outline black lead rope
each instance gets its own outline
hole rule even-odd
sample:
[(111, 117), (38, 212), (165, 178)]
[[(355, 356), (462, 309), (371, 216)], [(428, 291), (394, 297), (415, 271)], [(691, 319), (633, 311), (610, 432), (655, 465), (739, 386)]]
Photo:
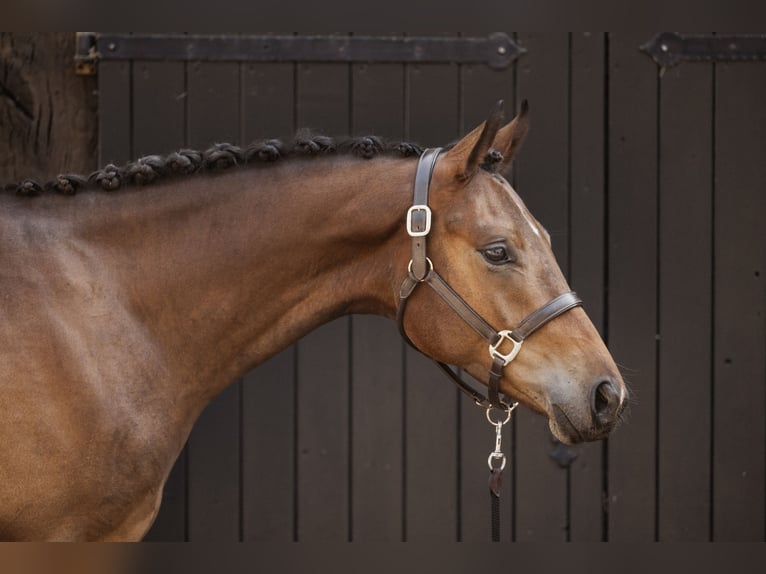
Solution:
[[(404, 325), (404, 316), (409, 298), (417, 287), (424, 283), (428, 284), (451, 308), (460, 317), (488, 343), (488, 351), (492, 360), (487, 379), (488, 393), (486, 397), (474, 389), (443, 362), (435, 361), (444, 373), (479, 406), (485, 408), (488, 421), (495, 427), (496, 437), (495, 450), (489, 454), (488, 463), (490, 471), (489, 486), (491, 501), (492, 541), (500, 541), (500, 497), (502, 472), (506, 465), (507, 460), (501, 449), (502, 427), (510, 421), (511, 413), (519, 403), (508, 404), (500, 396), (499, 383), (503, 375), (503, 369), (516, 357), (525, 339), (545, 324), (565, 312), (583, 303), (574, 292), (568, 292), (556, 297), (529, 315), (511, 330), (497, 331), (456, 292), (436, 271), (426, 252), (426, 239), (431, 230), (432, 216), (428, 203), (428, 194), (432, 173), (441, 148), (432, 148), (424, 151), (419, 161), (416, 172), (412, 205), (407, 212), (406, 225), (408, 235), (412, 238), (412, 255), (407, 274), (400, 289), (400, 300), (397, 312), (397, 325), (404, 340), (413, 347), (417, 349), (407, 334)], [(505, 420), (492, 420), (492, 410), (501, 411)]]
[(492, 420), (492, 407), (488, 408), (486, 412), (487, 419), (495, 428), (496, 435), (495, 440), (495, 450), (489, 454), (488, 463), (490, 473), (489, 478), (489, 490), (491, 506), (491, 538), (493, 542), (500, 542), (500, 497), (502, 485), (502, 473), (506, 465), (506, 457), (501, 448), (502, 434), (502, 427), (510, 421), (511, 415), (518, 403), (514, 403), (507, 411), (500, 411), (505, 413), (505, 419)]

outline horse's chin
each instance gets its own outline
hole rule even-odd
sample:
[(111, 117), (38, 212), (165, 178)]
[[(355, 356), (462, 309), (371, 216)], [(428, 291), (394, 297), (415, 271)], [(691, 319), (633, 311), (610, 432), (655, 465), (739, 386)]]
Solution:
[(552, 410), (552, 415), (549, 415), (549, 428), (556, 439), (563, 443), (570, 445), (585, 442), (590, 442), (605, 439), (616, 426), (616, 422), (598, 428), (589, 421), (584, 423), (579, 428), (565, 410), (559, 406), (554, 404)]
[(548, 419), (548, 426), (551, 430), (551, 434), (559, 441), (565, 444), (575, 444), (584, 442), (582, 435), (569, 423), (563, 425), (554, 419)]
[(585, 441), (586, 439), (582, 434), (575, 426), (563, 410), (556, 405), (554, 405), (552, 414), (549, 418), (549, 428), (554, 437), (561, 442), (570, 445), (580, 443)]

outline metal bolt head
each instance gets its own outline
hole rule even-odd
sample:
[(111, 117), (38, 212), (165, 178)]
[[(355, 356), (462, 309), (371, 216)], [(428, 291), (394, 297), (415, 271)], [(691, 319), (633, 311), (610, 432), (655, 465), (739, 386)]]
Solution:
[(112, 52), (116, 50), (117, 47), (115, 43), (113, 42), (108, 44), (108, 50)]
[(507, 52), (507, 48), (504, 46), (499, 46), (497, 49), (497, 53), (501, 55), (505, 55)]
[(668, 45), (663, 43), (662, 45), (661, 43), (660, 49), (664, 52), (668, 52)]

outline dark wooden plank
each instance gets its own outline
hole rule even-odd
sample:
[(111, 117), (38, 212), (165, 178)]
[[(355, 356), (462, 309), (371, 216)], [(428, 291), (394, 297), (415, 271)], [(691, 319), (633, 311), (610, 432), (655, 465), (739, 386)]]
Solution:
[(297, 541), (344, 541), (348, 539), (348, 504), (349, 414), (348, 409), (349, 355), (349, 318), (340, 318), (322, 327), (298, 342), (297, 391), (298, 406), (297, 411), (298, 452), (297, 485)]
[[(603, 33), (573, 32), (571, 36), (570, 93), (570, 248), (569, 279), (572, 287), (584, 301), (586, 312), (603, 336), (605, 292), (605, 244), (604, 119), (605, 37)], [(577, 456), (569, 468), (569, 539), (573, 541), (600, 541), (603, 536), (603, 442), (578, 445), (573, 451)]]
[(713, 92), (712, 65), (702, 64), (667, 70), (661, 79), (660, 106), (659, 300), (660, 320), (658, 415), (659, 419), (658, 480), (658, 539), (676, 541), (707, 541), (709, 536), (710, 500), (711, 381), (712, 229), (712, 106)]
[[(79, 76), (73, 73), (72, 57), (77, 45), (76, 34), (71, 32), (0, 32), (0, 52), (2, 56), (2, 96), (0, 100), (0, 179), (2, 185), (28, 178), (45, 181), (60, 173), (87, 173), (96, 169), (98, 146), (98, 78)], [(121, 116), (125, 119), (128, 115), (123, 109)]]
[[(295, 503), (295, 368), (296, 348), (292, 345), (245, 376), (242, 392), (242, 536), (244, 541), (293, 541), (296, 526), (294, 521)], [(242, 101), (243, 142), (280, 137), (291, 137), (294, 132), (294, 84), (295, 64), (266, 64), (243, 64)]]
[(240, 104), (240, 65), (232, 63), (211, 63), (195, 62), (188, 65), (187, 73), (188, 91), (188, 144), (194, 148), (204, 148), (214, 143), (221, 142), (238, 143), (240, 136), (239, 118)]
[[(532, 128), (519, 157), (515, 179), (517, 190), (531, 211), (550, 232), (558, 261), (565, 273), (568, 266), (568, 74), (568, 35), (550, 34), (520, 34), (518, 39), (529, 51), (518, 64), (517, 91), (519, 98), (529, 98)], [(567, 539), (567, 472), (556, 464), (550, 455), (553, 445), (547, 419), (521, 407), (516, 416), (516, 540), (555, 541)], [(527, 344), (534, 344), (532, 338)]]
[[(484, 411), (466, 396), (461, 395), (459, 403), (460, 469), (459, 497), (460, 525), (459, 539), (463, 541), (476, 541), (485, 542), (491, 539), (490, 503), (487, 493), (488, 470), (486, 457), (494, 448), (495, 430), (486, 419)], [(461, 104), (461, 134), (467, 133), (486, 119), (490, 111), (498, 100), (504, 99), (507, 120), (514, 115), (514, 68), (509, 68), (500, 72), (481, 65), (463, 65), (461, 69), (460, 76), (462, 99)], [(509, 460), (503, 475), (503, 488), (501, 494), (501, 540), (510, 540), (512, 535), (511, 520), (513, 509), (512, 488), (513, 464), (511, 448), (511, 424), (503, 428), (503, 450)]]
[[(458, 437), (457, 433), (458, 397), (453, 384), (427, 359), (412, 349), (407, 349), (405, 357), (405, 381), (406, 435), (405, 538), (409, 541), (455, 541), (458, 532), (457, 510)], [(408, 65), (407, 138), (428, 146), (444, 145), (458, 137), (458, 67), (454, 65)]]
[[(403, 381), (403, 343), (393, 322), (383, 318), (357, 315), (352, 317), (351, 361), (352, 417), (351, 495), (352, 507), (351, 539), (355, 541), (401, 541), (403, 536)], [(399, 64), (357, 64), (352, 67), (352, 132), (357, 135), (373, 134), (396, 140), (402, 139), (404, 112), (403, 108), (404, 66)]]
[(353, 316), (352, 321), (352, 434), (353, 438), (352, 465), (352, 541), (402, 541), (402, 524), (403, 483), (402, 479), (403, 449), (402, 391), (403, 353), (402, 342), (393, 322), (379, 317)]
[(766, 137), (766, 64), (760, 63), (716, 65), (715, 128), (715, 225), (714, 256), (715, 266), (714, 367), (713, 540), (764, 540), (764, 440), (766, 360), (765, 306), (766, 244), (763, 221), (766, 210)]
[[(165, 153), (182, 148), (185, 144), (185, 75), (184, 64), (135, 61), (132, 66), (133, 157), (157, 153)], [(186, 527), (186, 451), (182, 450), (164, 488), (162, 505), (157, 518), (146, 539), (154, 541), (184, 541)]]
[[(350, 318), (344, 317), (322, 327), (298, 342), (298, 365), (297, 398), (298, 402), (297, 537), (300, 541), (330, 540), (343, 542), (349, 538), (349, 344)], [(299, 128), (311, 128), (316, 132), (328, 135), (343, 135), (349, 132), (349, 82), (350, 66), (345, 64), (298, 64), (297, 77), (297, 123)]]
[(354, 135), (377, 135), (396, 140), (404, 139), (404, 86), (405, 70), (403, 64), (355, 64), (352, 68), (353, 97), (352, 104), (352, 128)]
[(202, 413), (192, 431), (187, 445), (188, 453), (188, 508), (188, 537), (190, 541), (237, 541), (240, 535), (239, 472), (239, 435), (240, 431), (239, 402), (239, 381), (226, 389), (210, 403)]
[(243, 103), (242, 118), (245, 136), (243, 144), (258, 139), (291, 137), (295, 129), (295, 84), (295, 64), (261, 63), (249, 63), (243, 65), (242, 85), (243, 89)]
[(185, 143), (185, 107), (186, 93), (184, 64), (173, 62), (156, 62), (134, 61), (132, 73), (133, 91), (133, 155), (137, 157), (152, 154), (165, 154), (181, 148)]
[(99, 67), (98, 81), (99, 101), (99, 167), (109, 163), (121, 164), (131, 159), (132, 152), (131, 145), (131, 93), (132, 83), (130, 62), (104, 62)]
[(645, 39), (643, 34), (614, 34), (609, 36), (608, 198), (609, 258), (608, 341), (615, 360), (624, 367), (624, 374), (632, 390), (633, 396), (628, 422), (608, 439), (609, 473), (608, 540), (650, 541), (655, 539), (656, 419), (657, 248), (657, 69), (653, 62), (635, 48)]
[(348, 135), (349, 129), (349, 98), (348, 89), (349, 83), (350, 65), (344, 64), (299, 63), (297, 74), (297, 95), (298, 99), (297, 110), (297, 128), (302, 129), (309, 129), (317, 133), (333, 136), (341, 136)]
[(243, 381), (242, 398), (242, 541), (268, 542), (273, 541), (292, 541), (295, 533), (294, 512), (294, 456), (295, 436), (294, 427), (295, 359), (296, 355), (295, 346), (290, 347), (250, 372)]
[[(188, 534), (190, 540), (233, 541), (240, 539), (240, 383), (233, 384), (212, 401), (199, 418), (191, 434), (188, 444)], [(197, 62), (188, 65), (188, 126), (188, 144), (195, 148), (204, 148), (215, 142), (229, 141), (236, 144), (239, 139), (240, 70), (238, 64), (214, 64)]]

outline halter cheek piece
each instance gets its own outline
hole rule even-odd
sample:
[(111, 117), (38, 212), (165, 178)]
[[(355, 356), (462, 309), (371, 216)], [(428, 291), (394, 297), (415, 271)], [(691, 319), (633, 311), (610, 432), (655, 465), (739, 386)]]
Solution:
[[(512, 329), (497, 331), (462, 298), (435, 270), (433, 264), (426, 254), (426, 240), (431, 228), (431, 211), (428, 205), (428, 195), (432, 173), (441, 148), (432, 148), (424, 151), (417, 166), (414, 188), (413, 205), (408, 209), (406, 223), (407, 231), (412, 239), (412, 257), (408, 269), (408, 274), (400, 288), (400, 300), (397, 312), (397, 324), (402, 337), (412, 346), (416, 348), (406, 333), (404, 326), (404, 315), (409, 297), (419, 285), (426, 283), (471, 327), (488, 342), (491, 361), (488, 378), (488, 393), (486, 397), (460, 378), (446, 363), (435, 361), (440, 368), (457, 384), (459, 389), (472, 398), (477, 405), (489, 409), (494, 407), (506, 411), (513, 408), (500, 398), (499, 383), (503, 375), (503, 370), (518, 354), (525, 339), (548, 322), (569, 310), (582, 304), (581, 299), (573, 292), (568, 292), (556, 297), (529, 315)], [(501, 351), (501, 347), (508, 348), (508, 344), (512, 345), (507, 352)]]

